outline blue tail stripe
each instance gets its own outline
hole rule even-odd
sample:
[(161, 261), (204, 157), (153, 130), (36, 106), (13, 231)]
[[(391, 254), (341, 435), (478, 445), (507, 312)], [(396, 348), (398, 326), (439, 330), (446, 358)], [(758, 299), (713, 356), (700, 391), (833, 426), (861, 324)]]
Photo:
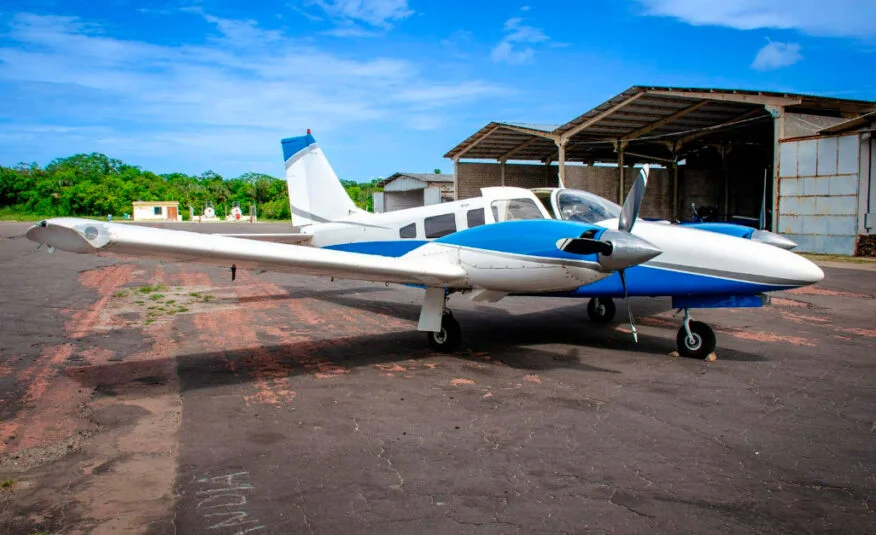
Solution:
[(290, 157), (292, 157), (303, 149), (315, 143), (314, 137), (309, 133), (303, 136), (286, 138), (281, 141), (282, 147), (283, 149), (284, 161), (288, 161)]

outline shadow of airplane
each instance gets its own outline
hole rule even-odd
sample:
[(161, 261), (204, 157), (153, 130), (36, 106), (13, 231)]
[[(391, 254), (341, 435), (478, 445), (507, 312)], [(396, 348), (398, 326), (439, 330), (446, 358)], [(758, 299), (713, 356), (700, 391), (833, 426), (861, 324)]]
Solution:
[[(409, 332), (400, 332), (317, 340), (179, 355), (143, 361), (127, 361), (68, 368), (66, 374), (84, 385), (97, 388), (100, 392), (112, 394), (115, 387), (137, 383), (144, 384), (159, 384), (167, 381), (168, 365), (176, 364), (182, 390), (186, 391), (251, 382), (265, 378), (288, 377), (307, 375), (327, 369), (352, 369), (381, 365), (386, 365), (438, 356), (426, 346), (423, 334), (413, 330)], [(588, 372), (622, 373), (616, 370), (589, 365), (583, 362), (576, 356), (564, 356), (534, 348), (507, 346), (495, 341), (482, 347), (480, 351), (466, 350), (453, 354), (453, 358), (488, 365), (504, 365), (527, 370), (541, 370), (559, 368)], [(484, 352), (503, 345), (501, 356)], [(269, 369), (265, 369), (265, 360), (270, 360)]]

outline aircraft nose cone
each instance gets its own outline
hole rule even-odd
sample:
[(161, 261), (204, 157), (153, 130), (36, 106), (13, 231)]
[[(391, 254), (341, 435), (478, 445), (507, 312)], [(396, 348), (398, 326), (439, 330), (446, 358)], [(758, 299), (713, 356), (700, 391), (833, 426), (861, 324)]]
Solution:
[(661, 254), (662, 250), (651, 243), (630, 233), (621, 231), (607, 230), (601, 235), (600, 240), (611, 242), (613, 247), (610, 255), (598, 255), (600, 265), (607, 269), (618, 270), (643, 263)]
[(824, 278), (824, 273), (821, 268), (811, 261), (799, 255), (795, 255), (796, 257), (795, 261), (792, 266), (793, 272), (793, 278), (800, 282), (801, 286), (814, 284), (823, 280)]

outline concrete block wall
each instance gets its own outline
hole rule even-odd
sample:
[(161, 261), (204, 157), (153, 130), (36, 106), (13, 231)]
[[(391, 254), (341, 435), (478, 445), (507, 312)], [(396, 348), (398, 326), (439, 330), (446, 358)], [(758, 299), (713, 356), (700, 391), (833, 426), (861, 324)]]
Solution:
[(850, 255), (855, 253), (857, 230), (857, 208), (859, 139), (857, 135), (829, 136), (780, 143), (779, 196), (778, 231), (798, 243), (798, 251)]

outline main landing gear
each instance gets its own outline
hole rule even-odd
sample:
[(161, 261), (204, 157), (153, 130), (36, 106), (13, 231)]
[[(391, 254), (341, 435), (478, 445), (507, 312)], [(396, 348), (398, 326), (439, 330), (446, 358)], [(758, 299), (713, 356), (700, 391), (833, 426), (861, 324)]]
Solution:
[(685, 307), (683, 325), (678, 331), (676, 339), (679, 355), (691, 358), (704, 359), (716, 349), (716, 336), (713, 330), (705, 323), (691, 320), (689, 310)]
[(453, 317), (452, 313), (449, 309), (445, 309), (441, 322), (441, 327), (440, 331), (434, 332), (427, 332), (427, 339), (430, 346), (433, 350), (440, 352), (449, 353), (455, 351), (461, 343), (461, 328), (457, 320)]
[(607, 323), (611, 322), (615, 315), (616, 311), (616, 307), (611, 297), (594, 297), (589, 300), (587, 308), (588, 315), (593, 322), (598, 323)]

